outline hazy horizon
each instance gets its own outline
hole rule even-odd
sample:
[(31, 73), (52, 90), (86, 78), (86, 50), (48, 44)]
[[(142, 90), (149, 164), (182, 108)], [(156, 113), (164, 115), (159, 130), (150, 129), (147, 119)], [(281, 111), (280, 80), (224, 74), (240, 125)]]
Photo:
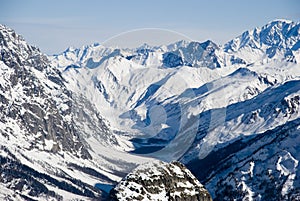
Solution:
[[(126, 42), (130, 45), (136, 42), (135, 47), (144, 42), (156, 45), (173, 42), (183, 39), (188, 39), (198, 41), (211, 40), (220, 45), (226, 42), (240, 34), (244, 31), (256, 27), (262, 26), (270, 21), (277, 19), (287, 19), (295, 21), (299, 21), (300, 12), (298, 10), (300, 2), (296, 0), (273, 0), (244, 2), (233, 0), (228, 2), (219, 0), (209, 1), (168, 1), (161, 2), (157, 0), (147, 2), (134, 0), (129, 2), (117, 1), (98, 1), (92, 0), (87, 2), (66, 0), (64, 1), (43, 1), (31, 0), (25, 1), (11, 0), (9, 1), (1, 0), (0, 17), (0, 23), (6, 25), (15, 30), (25, 38), (30, 43), (37, 46), (44, 52), (48, 54), (53, 54), (61, 52), (71, 46), (78, 47), (95, 43), (106, 44), (113, 42), (114, 45)], [(161, 34), (155, 32), (159, 30)], [(132, 31), (136, 31), (132, 36)], [(134, 40), (130, 39), (134, 36)]]

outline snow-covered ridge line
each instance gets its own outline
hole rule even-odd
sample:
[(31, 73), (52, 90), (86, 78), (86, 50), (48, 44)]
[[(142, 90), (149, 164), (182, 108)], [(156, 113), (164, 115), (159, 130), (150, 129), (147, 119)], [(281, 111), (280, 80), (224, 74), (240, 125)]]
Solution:
[[(171, 67), (184, 66), (197, 67), (203, 67), (216, 68), (228, 66), (243, 66), (252, 65), (255, 63), (267, 63), (275, 60), (280, 61), (284, 60), (292, 62), (300, 62), (299, 50), (300, 46), (299, 42), (299, 22), (294, 22), (286, 20), (275, 20), (270, 22), (262, 27), (246, 31), (239, 36), (228, 42), (223, 45), (218, 45), (211, 41), (200, 42), (192, 41), (179, 41), (173, 44), (158, 46), (150, 46), (146, 44), (136, 48), (131, 48), (116, 49), (109, 47), (105, 47), (105, 44), (94, 44), (74, 49), (70, 48), (60, 54), (50, 56), (53, 65), (63, 69), (70, 66), (94, 68), (100, 65), (96, 64), (101, 60), (103, 62), (111, 57), (119, 56), (144, 66)], [(89, 65), (92, 60), (95, 65)]]

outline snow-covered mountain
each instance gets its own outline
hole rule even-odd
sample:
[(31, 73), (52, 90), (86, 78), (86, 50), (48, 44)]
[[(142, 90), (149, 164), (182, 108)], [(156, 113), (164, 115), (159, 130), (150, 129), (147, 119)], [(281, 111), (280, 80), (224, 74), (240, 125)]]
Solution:
[[(166, 161), (178, 160), (187, 166), (211, 194), (214, 200), (286, 200), (299, 199), (300, 186), (298, 162), (300, 158), (299, 152), (300, 80), (299, 23), (283, 20), (275, 20), (260, 28), (256, 28), (246, 32), (222, 46), (217, 45), (211, 41), (197, 42), (180, 41), (173, 44), (155, 47), (145, 44), (140, 47), (131, 49), (116, 49), (98, 44), (77, 48), (69, 48), (63, 53), (47, 57), (29, 45), (19, 36), (8, 28), (1, 26), (1, 121), (1, 162), (5, 161), (3, 170), (9, 172), (11, 166), (21, 170), (22, 175), (42, 175), (35, 180), (46, 187), (51, 193), (40, 192), (32, 196), (27, 189), (29, 185), (22, 181), (22, 188), (16, 188), (18, 179), (6, 173), (0, 190), (8, 195), (18, 192), (19, 197), (71, 196), (78, 197), (104, 197), (108, 195), (108, 189), (139, 164), (154, 158)], [(64, 188), (47, 177), (71, 184), (70, 188)], [(25, 168), (31, 168), (29, 172)]]
[[(0, 70), (1, 79), (0, 84), (0, 155), (1, 159), (0, 192), (0, 199), (10, 199), (27, 200), (31, 198), (46, 199), (76, 199), (103, 198), (109, 193), (95, 187), (96, 184), (111, 185), (120, 179), (139, 163), (145, 161), (137, 157), (131, 156), (126, 153), (118, 151), (119, 144), (115, 135), (111, 132), (105, 119), (101, 117), (94, 104), (84, 97), (74, 93), (66, 88), (64, 79), (59, 71), (50, 65), (49, 59), (36, 48), (27, 44), (23, 38), (10, 29), (0, 25), (0, 49), (1, 53)], [(115, 146), (115, 151), (111, 150)]]
[[(286, 158), (286, 154), (292, 156), (295, 163), (284, 167), (286, 172), (293, 172), (299, 158), (297, 150), (284, 148), (288, 141), (292, 147), (298, 146), (299, 140), (293, 141), (297, 129), (284, 126), (291, 125), (299, 118), (299, 89), (298, 82), (300, 74), (298, 61), (299, 53), (297, 46), (299, 42), (299, 23), (282, 20), (275, 20), (262, 27), (244, 33), (223, 46), (219, 46), (210, 41), (204, 43), (181, 41), (167, 46), (153, 47), (145, 45), (135, 49), (121, 49), (115, 50), (98, 45), (70, 51), (51, 57), (52, 62), (62, 71), (69, 89), (83, 95), (96, 104), (101, 114), (107, 118), (114, 133), (118, 133), (119, 139), (123, 144), (124, 150), (147, 157), (154, 157), (166, 161), (179, 160), (186, 164), (208, 188), (214, 199), (248, 198), (260, 199), (268, 191), (268, 187), (262, 187), (262, 183), (271, 181), (261, 178), (245, 181), (244, 169), (253, 165), (253, 177), (270, 170), (274, 173), (272, 181), (277, 190), (268, 194), (279, 199), (287, 199), (297, 195), (299, 181), (293, 175), (287, 182), (280, 182), (284, 173), (280, 169), (278, 163), (274, 163), (275, 158)], [(291, 133), (279, 142), (269, 143), (273, 136), (263, 137), (279, 131), (281, 127), (290, 128)], [(263, 161), (256, 152), (263, 151), (266, 144), (274, 150), (266, 155)], [(65, 57), (69, 54), (72, 55), (76, 52), (87, 52), (74, 60), (73, 56)], [(234, 184), (226, 178), (234, 174)], [(232, 159), (233, 155), (244, 155), (236, 159)], [(253, 139), (260, 139), (260, 145)], [(282, 142), (282, 147), (274, 145)], [(229, 162), (238, 166), (229, 166)], [(107, 108), (102, 110), (100, 106)]]
[(89, 46), (84, 46), (78, 49), (74, 48), (69, 48), (64, 52), (51, 57), (52, 63), (56, 66), (63, 69), (71, 67), (83, 67), (94, 68), (101, 65), (101, 63), (111, 57), (120, 56), (141, 65), (148, 66), (159, 66), (168, 68), (172, 68), (180, 66), (201, 67), (207, 67), (213, 69), (228, 66), (246, 66), (256, 64), (264, 64), (275, 60), (279, 61), (300, 62), (299, 51), (300, 46), (299, 39), (299, 29), (300, 23), (286, 20), (275, 20), (262, 27), (247, 31), (222, 46), (218, 46), (213, 42), (208, 40), (202, 43), (191, 41), (180, 41), (173, 44), (154, 47), (145, 44), (140, 47), (132, 49), (115, 49), (98, 44), (94, 44)]
[(242, 59), (245, 63), (249, 64), (254, 63), (266, 63), (272, 60), (277, 60), (279, 61), (284, 60), (292, 62), (300, 62), (299, 53), (300, 44), (299, 41), (299, 34), (300, 24), (298, 21), (297, 23), (287, 20), (275, 20), (271, 22), (260, 28), (256, 28), (252, 30), (244, 32), (243, 34), (225, 44), (224, 47), (224, 51), (230, 55), (234, 55)]

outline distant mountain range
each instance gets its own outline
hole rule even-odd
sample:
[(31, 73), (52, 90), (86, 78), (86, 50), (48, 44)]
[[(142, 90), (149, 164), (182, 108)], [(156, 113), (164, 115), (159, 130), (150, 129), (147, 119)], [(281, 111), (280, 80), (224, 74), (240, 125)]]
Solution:
[(170, 68), (181, 66), (217, 68), (233, 65), (243, 67), (250, 65), (266, 63), (276, 60), (281, 61), (299, 62), (299, 50), (300, 46), (299, 39), (299, 23), (285, 20), (275, 20), (260, 28), (256, 28), (250, 31), (246, 31), (239, 36), (228, 42), (224, 45), (220, 46), (209, 40), (203, 43), (191, 41), (180, 41), (170, 45), (164, 46), (152, 47), (146, 44), (134, 49), (116, 49), (103, 46), (99, 44), (94, 44), (89, 46), (85, 46), (79, 49), (71, 48), (60, 54), (56, 55), (51, 58), (53, 64), (60, 68), (72, 65), (83, 67), (94, 68), (101, 65), (101, 63), (111, 57), (119, 56), (139, 64), (146, 66), (152, 65)]
[[(275, 20), (262, 27), (247, 31), (221, 46), (213, 42), (179, 41), (173, 44), (154, 47), (145, 44), (137, 48), (118, 49), (97, 44), (77, 48), (69, 48), (62, 53), (47, 57), (35, 47), (28, 45), (24, 39), (10, 28), (0, 25), (0, 50), (1, 54), (0, 69), (0, 158), (1, 162), (0, 187), (0, 199), (37, 200), (109, 199), (109, 195), (116, 199), (123, 196), (141, 198), (147, 195), (154, 198), (164, 195), (166, 201), (172, 195), (162, 194), (173, 190), (161, 188), (147, 192), (148, 187), (143, 186), (144, 192), (137, 192), (131, 187), (141, 185), (138, 178), (143, 177), (144, 181), (152, 180), (151, 175), (139, 170), (148, 166), (143, 165), (121, 180), (137, 166), (148, 161), (155, 161), (150, 169), (163, 170), (162, 176), (175, 183), (178, 179), (176, 174), (167, 174), (167, 169), (176, 165), (185, 171), (184, 167), (177, 162), (169, 163), (156, 162), (157, 158), (166, 162), (179, 161), (184, 164), (206, 188), (214, 200), (300, 200), (300, 174), (298, 165), (300, 158), (300, 23), (286, 20)], [(191, 188), (186, 195), (177, 189), (181, 199), (199, 199)], [(181, 181), (184, 189), (189, 187), (187, 181), (193, 182), (193, 189), (199, 189), (201, 185), (188, 177)]]

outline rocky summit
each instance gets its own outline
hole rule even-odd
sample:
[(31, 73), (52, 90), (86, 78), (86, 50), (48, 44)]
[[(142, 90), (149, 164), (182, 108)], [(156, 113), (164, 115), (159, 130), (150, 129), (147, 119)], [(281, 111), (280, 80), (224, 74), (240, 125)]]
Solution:
[(179, 162), (175, 162), (167, 163), (160, 161), (156, 161), (140, 165), (125, 177), (110, 193), (110, 200), (122, 200), (126, 201), (133, 200), (151, 200), (192, 201), (213, 201), (209, 193), (205, 188), (185, 166)]

